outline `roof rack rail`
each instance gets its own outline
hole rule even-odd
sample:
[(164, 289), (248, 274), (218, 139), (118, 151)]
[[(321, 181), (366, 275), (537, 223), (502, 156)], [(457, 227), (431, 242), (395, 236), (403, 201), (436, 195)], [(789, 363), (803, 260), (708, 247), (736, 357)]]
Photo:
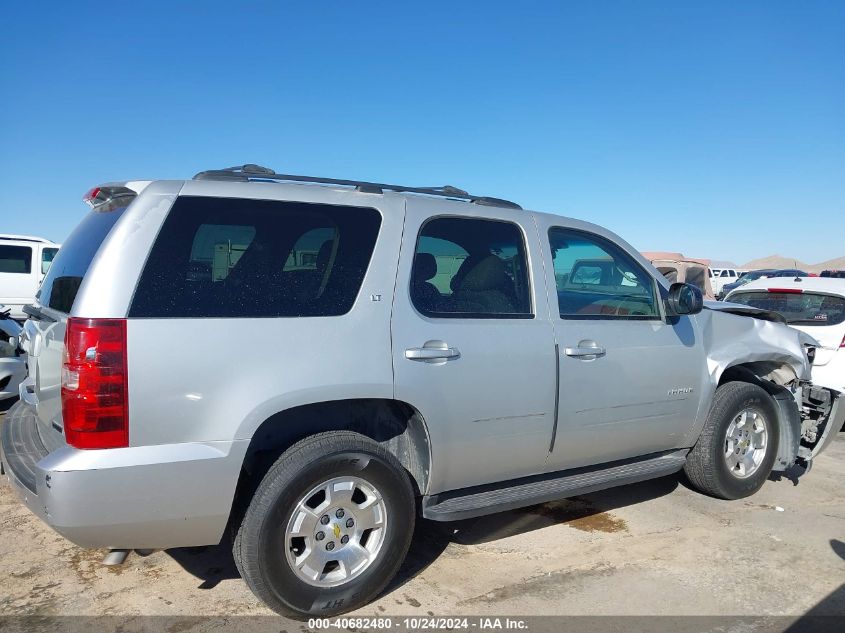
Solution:
[(523, 209), (520, 205), (507, 200), (484, 196), (475, 196), (461, 189), (448, 185), (440, 187), (415, 187), (372, 182), (285, 174), (278, 174), (274, 170), (254, 164), (246, 164), (227, 168), (202, 171), (194, 176), (193, 180), (267, 181), (284, 181), (314, 183), (354, 187), (359, 191), (369, 193), (381, 193), (385, 190), (407, 193), (414, 193), (466, 200), (473, 203), (490, 206), (496, 206), (514, 209)]

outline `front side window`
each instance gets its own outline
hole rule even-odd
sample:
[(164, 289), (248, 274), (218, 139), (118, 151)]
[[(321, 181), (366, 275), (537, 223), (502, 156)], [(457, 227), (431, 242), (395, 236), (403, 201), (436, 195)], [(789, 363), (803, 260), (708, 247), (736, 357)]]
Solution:
[[(549, 230), (549, 240), (551, 249), (560, 317), (565, 318), (629, 318), (651, 319), (660, 317), (656, 299), (654, 281), (630, 256), (612, 242), (584, 232), (554, 227)], [(664, 275), (677, 274), (674, 270), (660, 270)]]
[(27, 246), (4, 245), (0, 245), (0, 273), (10, 273), (29, 274), (31, 271), (32, 248)]
[(414, 306), (424, 315), (445, 318), (532, 318), (531, 303), (524, 241), (521, 230), (514, 223), (470, 218), (443, 217), (430, 220), (422, 228), (419, 234), (414, 258), (410, 292)]
[(132, 317), (209, 317), (224, 318), (334, 316), (345, 314), (351, 309), (361, 287), (380, 227), (381, 217), (376, 209), (276, 201), (182, 196), (175, 202), (154, 245), (138, 284), (130, 312)]
[(779, 313), (792, 325), (825, 326), (837, 325), (845, 321), (845, 297), (808, 292), (798, 292), (780, 291), (773, 289), (740, 292), (731, 296), (731, 302), (750, 306)]

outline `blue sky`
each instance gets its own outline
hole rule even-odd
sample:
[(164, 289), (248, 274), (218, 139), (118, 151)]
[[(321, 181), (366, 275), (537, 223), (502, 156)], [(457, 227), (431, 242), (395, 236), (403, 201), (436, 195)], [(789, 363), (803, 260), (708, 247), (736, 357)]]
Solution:
[(813, 263), (845, 254), (845, 2), (656, 2), (640, 2), (366, 3), (317, 2), (133, 3), (6, 3), (0, 30), (0, 230), (64, 239), (85, 211), (80, 195), (94, 184), (123, 178), (186, 178), (203, 169), (255, 161), (285, 172), (430, 185), (453, 184), (477, 193), (514, 199), (527, 207), (591, 220), (613, 229), (642, 250), (680, 250), (689, 255), (737, 261), (778, 253)]

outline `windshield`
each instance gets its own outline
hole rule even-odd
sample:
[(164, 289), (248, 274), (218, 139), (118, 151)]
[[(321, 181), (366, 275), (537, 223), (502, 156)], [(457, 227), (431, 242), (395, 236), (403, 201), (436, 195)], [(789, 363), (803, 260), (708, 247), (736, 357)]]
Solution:
[(796, 325), (830, 326), (839, 324), (845, 321), (845, 297), (807, 292), (798, 293), (792, 292), (777, 292), (763, 290), (742, 292), (730, 297), (731, 302), (746, 305), (779, 313), (786, 319), (789, 324)]
[[(52, 263), (39, 291), (36, 296), (43, 307), (48, 307), (66, 313), (70, 312), (78, 290), (89, 266), (103, 241), (126, 207), (100, 209), (89, 212), (64, 243)], [(122, 203), (126, 204), (125, 197)]]
[(762, 277), (767, 273), (763, 271), (753, 271), (755, 272), (746, 273), (741, 279), (747, 282), (758, 279)]

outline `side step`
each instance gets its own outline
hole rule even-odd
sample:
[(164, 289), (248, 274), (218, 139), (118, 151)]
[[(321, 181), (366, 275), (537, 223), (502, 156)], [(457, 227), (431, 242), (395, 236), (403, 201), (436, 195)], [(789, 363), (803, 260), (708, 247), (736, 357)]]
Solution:
[(537, 504), (673, 474), (682, 469), (689, 449), (650, 455), (631, 460), (627, 460), (512, 480), (496, 484), (479, 486), (422, 497), (422, 513), (425, 518), (438, 521), (447, 521), (471, 518)]

